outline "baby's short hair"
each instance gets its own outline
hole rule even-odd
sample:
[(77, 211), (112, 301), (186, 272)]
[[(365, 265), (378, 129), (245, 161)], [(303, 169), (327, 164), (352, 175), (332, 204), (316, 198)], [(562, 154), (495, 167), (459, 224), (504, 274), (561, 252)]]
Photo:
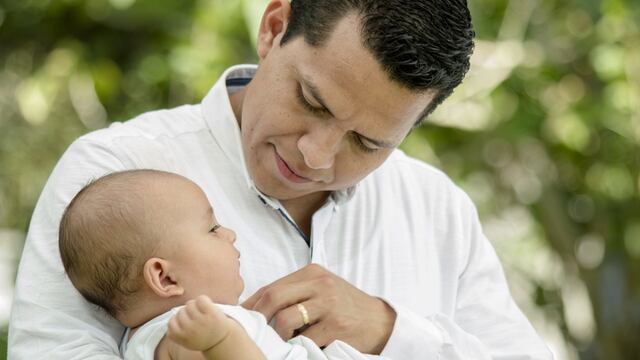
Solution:
[(157, 238), (162, 232), (152, 220), (153, 214), (152, 196), (146, 191), (153, 182), (169, 176), (180, 177), (179, 175), (153, 170), (130, 170), (108, 174), (91, 182), (77, 193), (64, 212), (60, 223), (59, 234), (59, 248), (63, 266), (71, 281), (86, 300), (99, 306), (112, 316), (127, 310), (127, 307), (143, 284), (142, 270), (145, 262), (152, 256), (158, 244)]

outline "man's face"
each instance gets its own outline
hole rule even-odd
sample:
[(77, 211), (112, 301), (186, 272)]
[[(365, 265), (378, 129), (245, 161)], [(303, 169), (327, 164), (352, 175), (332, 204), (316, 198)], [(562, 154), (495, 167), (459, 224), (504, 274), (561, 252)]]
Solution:
[(299, 36), (280, 46), (283, 29), (279, 32), (261, 55), (261, 61), (256, 75), (245, 91), (241, 115), (242, 143), (248, 169), (257, 187), (266, 194), (281, 200), (299, 199), (311, 194), (347, 188), (355, 184), (379, 166), (404, 139), (423, 110), (433, 98), (431, 93), (415, 93), (391, 81), (374, 58), (362, 45), (356, 16), (346, 16), (336, 26), (323, 47), (311, 47)]

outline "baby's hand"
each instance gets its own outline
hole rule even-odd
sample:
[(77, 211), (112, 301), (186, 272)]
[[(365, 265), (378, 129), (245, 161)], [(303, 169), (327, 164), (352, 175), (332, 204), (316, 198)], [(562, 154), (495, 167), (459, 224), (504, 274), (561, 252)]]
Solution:
[(171, 318), (168, 325), (167, 336), (174, 341), (183, 346), (189, 349), (199, 351), (204, 351), (211, 348), (219, 343), (226, 338), (231, 329), (229, 322), (231, 319), (227, 318), (225, 314), (217, 308), (210, 298), (205, 295), (202, 295), (193, 300), (188, 301), (184, 308), (180, 309), (176, 315)]

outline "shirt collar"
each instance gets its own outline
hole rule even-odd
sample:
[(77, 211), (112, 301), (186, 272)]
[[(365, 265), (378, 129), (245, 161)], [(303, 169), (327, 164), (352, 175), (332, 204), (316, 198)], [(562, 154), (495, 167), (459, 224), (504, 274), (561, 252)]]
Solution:
[[(235, 164), (244, 177), (248, 188), (252, 189), (267, 204), (276, 209), (283, 208), (278, 200), (267, 195), (258, 190), (248, 172), (242, 148), (240, 129), (229, 99), (229, 95), (242, 89), (249, 83), (257, 71), (257, 65), (236, 65), (227, 69), (202, 101), (202, 109), (204, 118), (213, 136), (231, 162)], [(354, 196), (356, 185), (343, 190), (333, 191), (329, 199), (338, 205), (346, 202)]]
[(202, 108), (203, 116), (212, 135), (226, 156), (230, 161), (244, 177), (248, 187), (254, 187), (247, 170), (242, 148), (240, 129), (230, 102), (229, 95), (243, 88), (244, 84), (248, 83), (252, 79), (257, 67), (254, 65), (236, 65), (226, 70), (205, 97), (202, 102)]

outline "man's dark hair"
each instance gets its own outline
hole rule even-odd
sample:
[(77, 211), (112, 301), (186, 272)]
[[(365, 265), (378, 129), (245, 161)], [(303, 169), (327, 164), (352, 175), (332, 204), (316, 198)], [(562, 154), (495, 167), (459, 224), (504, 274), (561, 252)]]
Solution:
[(287, 29), (281, 41), (282, 46), (297, 35), (303, 35), (306, 42), (313, 46), (322, 46), (339, 20), (352, 13), (356, 13), (360, 20), (361, 34), (364, 47), (369, 50), (391, 79), (410, 90), (419, 91), (436, 90), (436, 95), (420, 117), (421, 121), (450, 95), (455, 87), (461, 83), (470, 66), (469, 60), (474, 48), (474, 33), (466, 0), (291, 0), (291, 12)]

